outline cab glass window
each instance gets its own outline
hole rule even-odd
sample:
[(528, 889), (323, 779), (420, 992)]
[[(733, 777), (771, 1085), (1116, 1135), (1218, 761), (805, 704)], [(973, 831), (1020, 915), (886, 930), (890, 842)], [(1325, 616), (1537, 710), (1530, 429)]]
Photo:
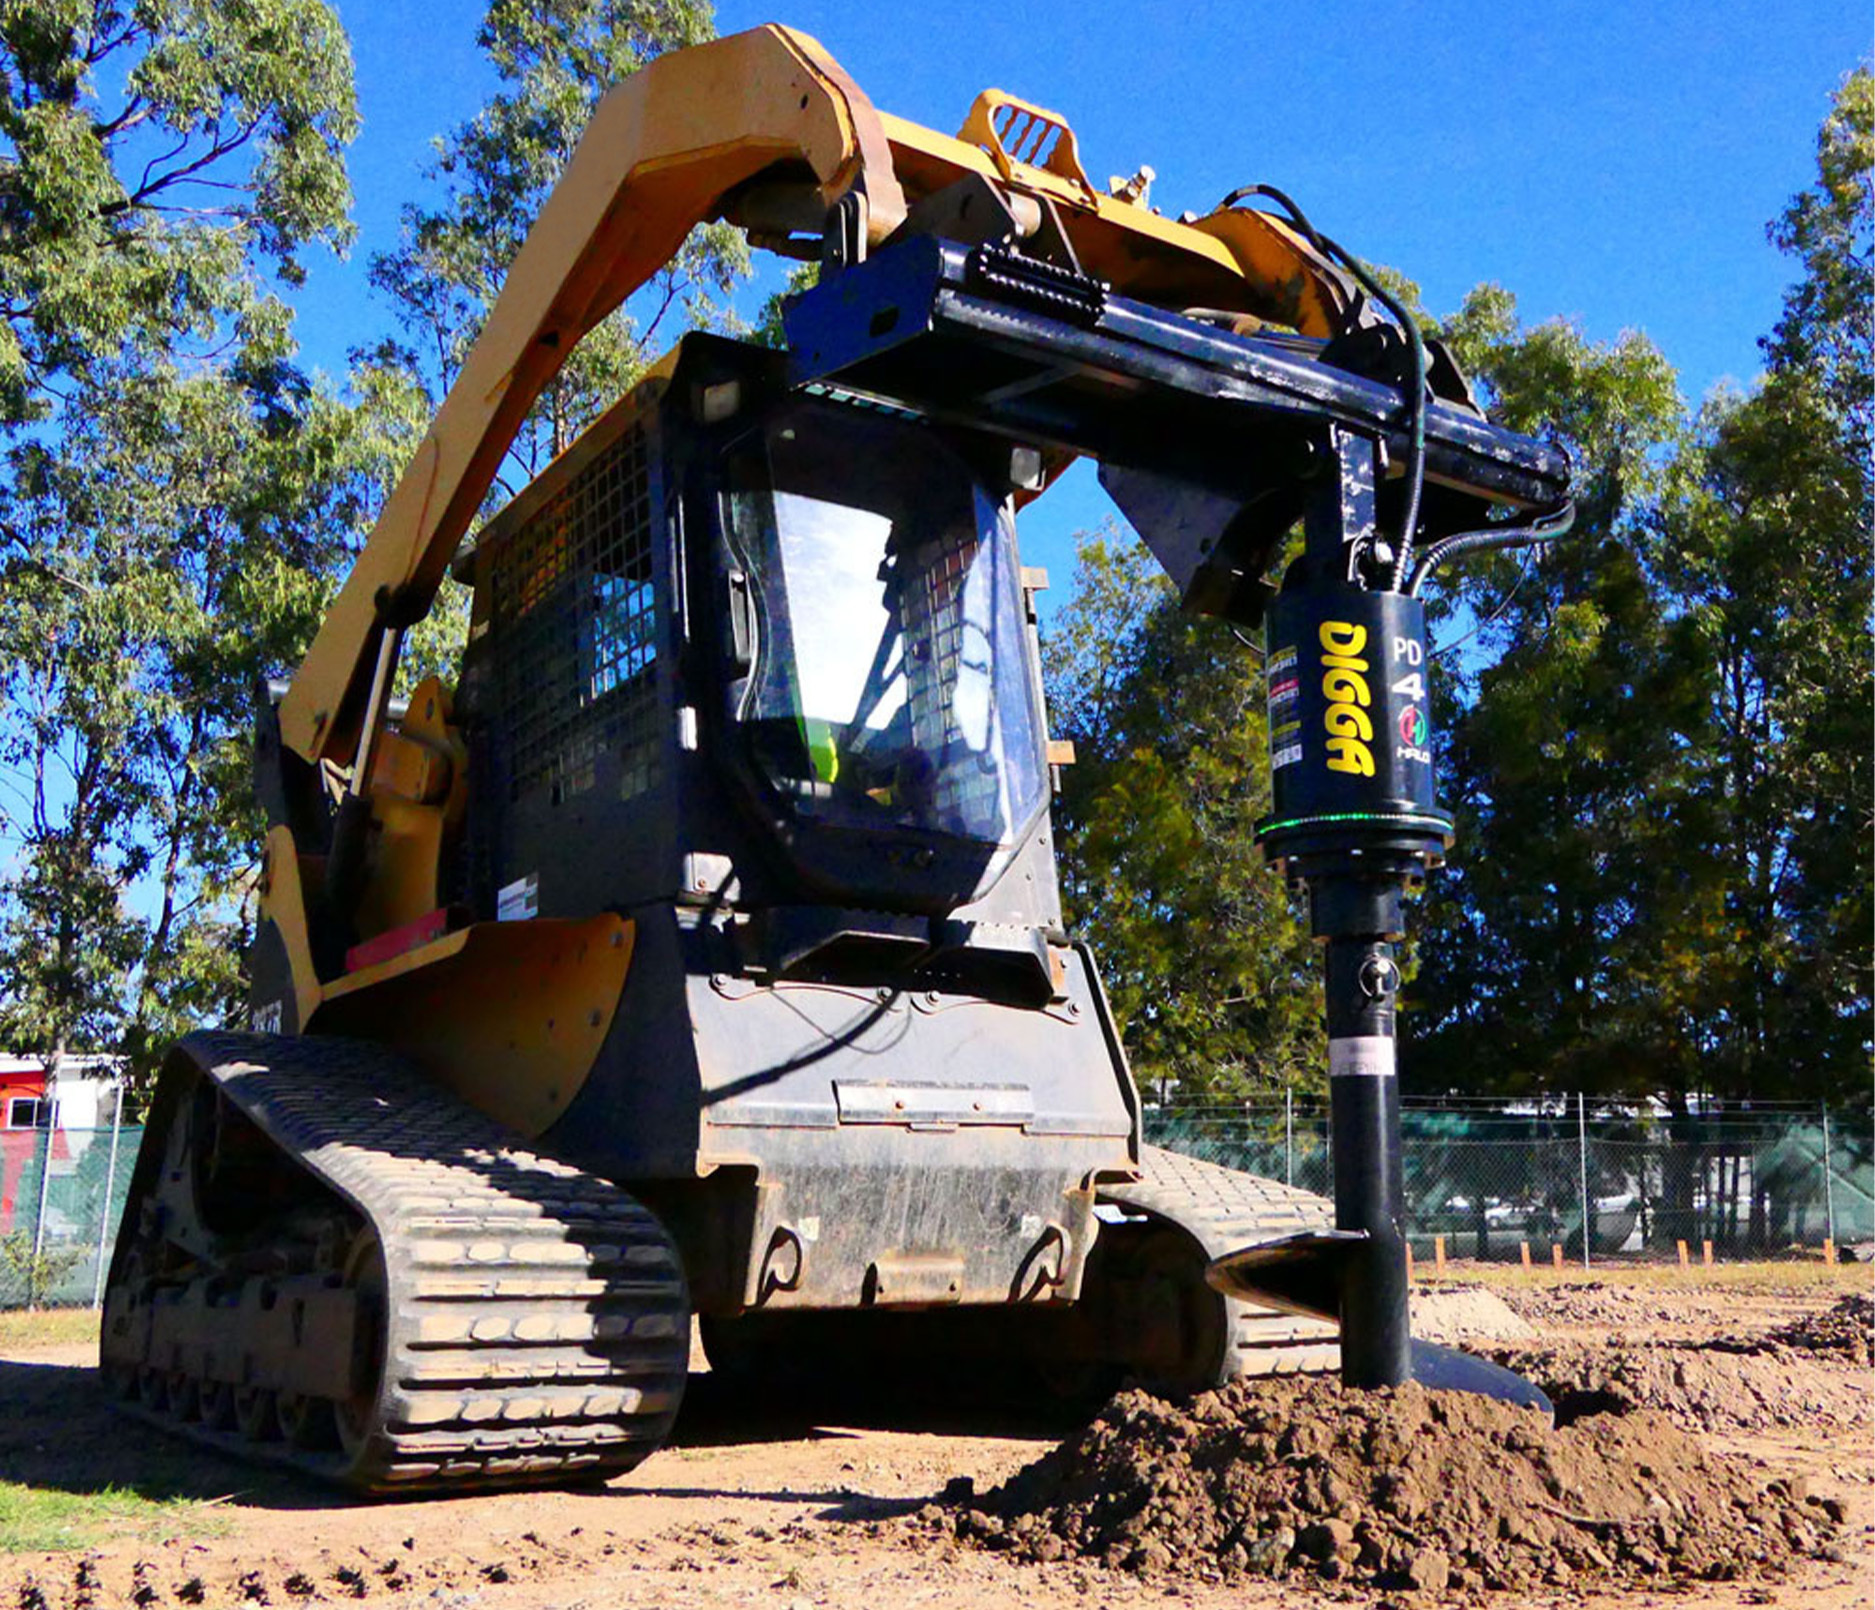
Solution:
[(937, 832), (993, 845), (1010, 844), (1039, 810), (1047, 791), (1039, 699), (1021, 602), (1013, 528), (1006, 506), (979, 486), (966, 464), (927, 427), (829, 403), (813, 403), (784, 412), (733, 461), (726, 514), (734, 560), (746, 569), (752, 661), (733, 710), (763, 775), (803, 816)]

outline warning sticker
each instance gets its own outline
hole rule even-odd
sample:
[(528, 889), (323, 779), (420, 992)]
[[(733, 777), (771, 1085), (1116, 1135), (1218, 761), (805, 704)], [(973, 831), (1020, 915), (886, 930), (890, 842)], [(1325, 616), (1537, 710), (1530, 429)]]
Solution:
[(497, 919), (503, 921), (531, 919), (538, 914), (538, 876), (536, 872), (506, 885), (498, 890)]

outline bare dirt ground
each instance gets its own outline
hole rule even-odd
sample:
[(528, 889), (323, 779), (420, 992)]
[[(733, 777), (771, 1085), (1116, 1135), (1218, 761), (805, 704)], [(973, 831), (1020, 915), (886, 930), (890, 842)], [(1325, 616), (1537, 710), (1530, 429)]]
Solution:
[[(1028, 1563), (975, 1545), (932, 1520), (970, 1491), (985, 1494), (1080, 1428), (1008, 1407), (875, 1411), (734, 1399), (699, 1366), (675, 1443), (631, 1475), (585, 1491), (364, 1505), (278, 1474), (238, 1466), (114, 1415), (92, 1384), (93, 1343), (35, 1340), (31, 1329), (0, 1331), (0, 1486), (33, 1498), (121, 1487), (155, 1500), (200, 1500), (99, 1526), (75, 1550), (0, 1553), (0, 1610), (76, 1607), (333, 1603), (516, 1610), (628, 1607), (913, 1610), (1078, 1606), (1288, 1607), (1433, 1605), (1450, 1596), (1319, 1581), (1136, 1574), (1077, 1557)], [(1660, 1411), (1760, 1484), (1793, 1477), (1843, 1515), (1823, 1558), (1804, 1559), (1781, 1576), (1720, 1582), (1520, 1587), (1481, 1595), (1492, 1610), (1562, 1606), (1783, 1606), (1863, 1610), (1875, 1601), (1875, 1383), (1866, 1360), (1788, 1328), (1871, 1286), (1869, 1269), (1777, 1264), (1689, 1271), (1477, 1271), (1458, 1265), (1425, 1308), (1421, 1329), (1448, 1329), (1572, 1391), (1626, 1393), (1636, 1407)], [(1491, 1315), (1504, 1312), (1478, 1285), (1487, 1283), (1516, 1315), (1493, 1345)]]

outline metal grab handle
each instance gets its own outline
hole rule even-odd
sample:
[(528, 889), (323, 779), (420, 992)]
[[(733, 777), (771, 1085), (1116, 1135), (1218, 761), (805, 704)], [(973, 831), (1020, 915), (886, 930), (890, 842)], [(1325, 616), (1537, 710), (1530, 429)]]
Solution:
[(984, 149), (1005, 181), (1015, 181), (1013, 169), (1019, 165), (1051, 174), (1078, 187), (1088, 207), (1098, 207), (1098, 194), (1081, 164), (1075, 135), (1062, 116), (997, 89), (986, 89), (977, 97), (957, 137)]

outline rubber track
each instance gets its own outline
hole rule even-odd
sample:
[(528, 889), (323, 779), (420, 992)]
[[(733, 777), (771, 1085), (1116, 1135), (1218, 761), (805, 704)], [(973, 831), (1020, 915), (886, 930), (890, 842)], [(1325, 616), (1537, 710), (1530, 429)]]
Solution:
[(394, 1055), (375, 1045), (332, 1038), (205, 1032), (189, 1036), (179, 1049), (283, 1150), (353, 1206), (374, 1227), (385, 1255), (387, 1334), (376, 1426), (355, 1458), (256, 1443), (163, 1416), (162, 1422), (239, 1453), (279, 1460), (367, 1491), (441, 1492), (539, 1483), (575, 1473), (604, 1475), (633, 1466), (664, 1442), (676, 1415), (689, 1365), (689, 1304), (677, 1249), (653, 1215), (611, 1183), (526, 1150), (519, 1137), (459, 1102)]
[[(1171, 1222), (1188, 1232), (1210, 1258), (1299, 1232), (1333, 1225), (1333, 1205), (1327, 1199), (1291, 1186), (1153, 1146), (1141, 1146), (1141, 1179), (1133, 1184), (1101, 1186), (1100, 1199)], [(1219, 1298), (1227, 1305), (1229, 1330), (1223, 1377), (1334, 1370), (1339, 1364), (1338, 1331), (1332, 1323), (1302, 1318), (1231, 1298)]]

